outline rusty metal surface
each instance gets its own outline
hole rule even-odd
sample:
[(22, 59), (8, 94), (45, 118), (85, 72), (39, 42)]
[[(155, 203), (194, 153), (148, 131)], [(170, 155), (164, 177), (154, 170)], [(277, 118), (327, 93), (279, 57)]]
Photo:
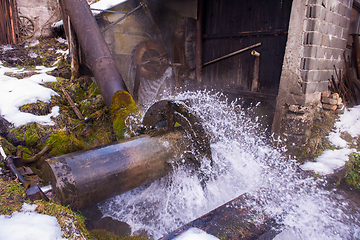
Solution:
[(170, 161), (180, 160), (182, 155), (188, 144), (181, 132), (177, 131), (154, 137), (147, 135), (118, 142), (104, 146), (68, 154), (53, 158), (47, 160), (44, 168), (48, 179), (55, 190), (56, 195), (60, 198), (61, 203), (78, 209), (95, 204), (110, 197), (123, 193), (135, 188), (151, 182), (164, 176), (171, 170)]
[(192, 113), (191, 109), (184, 103), (179, 101), (169, 100), (162, 100), (154, 104), (149, 108), (144, 117), (143, 122), (144, 127), (148, 129), (153, 129), (160, 126), (166, 126), (168, 131), (172, 131), (176, 125), (182, 128), (188, 135), (190, 137), (192, 150), (196, 153), (197, 157), (204, 156), (211, 160), (211, 149), (209, 139), (207, 133), (203, 127), (200, 119), (196, 115)]
[(70, 18), (71, 23), (76, 33), (81, 48), (85, 55), (86, 61), (95, 77), (100, 90), (107, 106), (110, 106), (112, 101), (112, 96), (118, 91), (128, 90), (116, 66), (116, 64), (93, 16), (86, 0), (78, 0), (74, 1), (70, 0), (62, 0), (63, 9)]
[[(277, 233), (277, 231), (270, 231), (272, 227), (276, 226), (275, 221), (264, 216), (263, 216), (249, 208), (247, 202), (252, 199), (245, 194), (244, 194), (236, 198), (193, 221), (179, 228), (160, 239), (161, 240), (167, 240), (174, 239), (175, 237), (191, 228), (198, 228), (221, 239), (237, 239), (242, 240), (265, 239), (272, 239)], [(262, 219), (257, 222), (256, 219)]]
[(12, 0), (0, 0), (0, 45), (5, 44), (14, 44), (17, 42), (18, 28), (17, 24), (18, 22), (17, 9), (16, 5), (16, 1)]

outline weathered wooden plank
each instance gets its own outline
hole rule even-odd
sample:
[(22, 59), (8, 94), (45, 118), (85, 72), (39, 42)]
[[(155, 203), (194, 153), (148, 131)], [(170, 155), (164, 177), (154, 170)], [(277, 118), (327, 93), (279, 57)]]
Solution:
[(261, 215), (249, 207), (248, 201), (252, 201), (248, 195), (244, 194), (219, 207), (195, 220), (177, 229), (164, 237), (160, 238), (160, 240), (169, 240), (186, 231), (191, 228), (198, 228), (210, 234), (222, 239), (235, 239), (244, 240), (257, 239), (268, 232), (276, 224), (274, 220)]

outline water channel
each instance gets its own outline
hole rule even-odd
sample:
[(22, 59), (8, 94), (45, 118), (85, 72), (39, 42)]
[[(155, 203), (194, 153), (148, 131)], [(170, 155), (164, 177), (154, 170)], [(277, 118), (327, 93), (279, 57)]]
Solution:
[(179, 95), (174, 99), (190, 101), (193, 112), (202, 119), (204, 125), (211, 138), (211, 146), (213, 162), (205, 158), (201, 159), (201, 166), (197, 169), (185, 164), (174, 163), (174, 171), (169, 175), (150, 184), (115, 197), (98, 204), (99, 208), (104, 215), (128, 223), (131, 227), (133, 232), (140, 231), (145, 231), (156, 239), (193, 220), (221, 205), (244, 193), (250, 194), (254, 198), (248, 204), (257, 211), (257, 221), (261, 221), (264, 215), (275, 218), (281, 231), (274, 239), (360, 239), (360, 210), (347, 194), (342, 190), (327, 187), (326, 179), (320, 178), (314, 179), (311, 175), (301, 171), (295, 160), (289, 157), (280, 142), (272, 140), (266, 135), (257, 118), (250, 118), (248, 113), (252, 110), (240, 108), (236, 103), (229, 103), (223, 95), (209, 92), (188, 92)]

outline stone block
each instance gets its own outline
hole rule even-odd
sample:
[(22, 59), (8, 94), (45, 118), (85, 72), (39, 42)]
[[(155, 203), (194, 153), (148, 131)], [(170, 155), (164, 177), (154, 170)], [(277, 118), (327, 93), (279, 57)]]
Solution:
[(302, 80), (302, 81), (306, 82), (308, 78), (308, 70), (300, 70), (300, 76)]
[(333, 23), (337, 21), (338, 20), (338, 16), (340, 15), (334, 13), (330, 11), (326, 11), (325, 19), (324, 20), (329, 23)]
[[(337, 26), (333, 24), (330, 24), (328, 25), (327, 34), (334, 36), (336, 36), (336, 30), (338, 26)], [(339, 32), (339, 33), (341, 37), (342, 31)]]
[(307, 58), (316, 57), (316, 49), (315, 47), (310, 45), (307, 45), (303, 47), (303, 57)]
[(321, 40), (321, 46), (325, 46), (328, 47), (330, 46), (330, 42), (333, 41), (334, 38), (331, 38), (330, 40), (330, 36), (325, 34), (323, 34)]
[(327, 34), (327, 30), (329, 23), (325, 21), (320, 21), (319, 28), (319, 33), (323, 34)]
[(321, 70), (327, 69), (327, 67), (329, 60), (322, 58), (323, 59), (318, 59), (318, 61), (317, 66), (310, 66), (311, 70), (312, 69), (316, 67), (316, 69)]
[(352, 10), (352, 9), (350, 6), (346, 8), (346, 11), (345, 16), (349, 19), (350, 19)]
[(328, 110), (336, 111), (335, 110), (337, 109), (337, 105), (333, 105), (324, 103), (323, 105), (322, 103), (323, 109)]
[(343, 28), (339, 26), (335, 25), (333, 25), (334, 27), (334, 36), (340, 38), (342, 38), (343, 34)]
[(339, 5), (341, 4), (336, 3), (338, 4), (330, 4), (329, 8), (328, 9), (333, 12), (336, 13), (338, 13)]
[(320, 78), (321, 80), (321, 71), (317, 70), (308, 70), (307, 73), (307, 77), (306, 82), (318, 82), (319, 80)]
[(305, 32), (310, 31), (318, 31), (319, 29), (319, 25), (320, 25), (318, 20), (316, 19), (306, 19), (304, 22), (304, 27), (303, 29)]
[(326, 48), (325, 48), (321, 46), (314, 46), (314, 48), (316, 48), (316, 53), (315, 57), (318, 58), (324, 58), (325, 54)]
[(328, 86), (329, 84), (327, 80), (325, 81), (323, 81), (315, 83), (304, 83), (304, 94), (310, 94), (318, 92), (319, 93), (323, 92), (328, 90)]
[(342, 16), (346, 16), (346, 11), (347, 7), (345, 5), (341, 4), (339, 4), (337, 13)]
[(321, 93), (321, 97), (324, 98), (329, 98), (331, 94), (330, 93), (329, 91), (324, 91)]
[(349, 29), (347, 28), (342, 28), (341, 27), (342, 31), (341, 39), (345, 39), (345, 41), (348, 37), (349, 33)]
[(318, 32), (306, 32), (304, 36), (304, 45), (321, 45), (322, 38), (322, 34), (321, 34)]
[(350, 20), (349, 19), (345, 17), (341, 17), (339, 24), (339, 26), (340, 26), (344, 28), (348, 28), (349, 26)]
[(333, 58), (334, 59), (338, 59), (338, 60), (340, 59), (341, 61), (343, 50), (341, 49), (331, 49), (331, 54)]
[(332, 57), (333, 53), (333, 49), (331, 48), (324, 48), (324, 55), (326, 59), (330, 59)]
[(309, 18), (316, 18), (321, 20), (325, 20), (326, 15), (325, 12), (326, 12), (325, 8), (321, 5), (309, 5), (307, 9), (307, 15), (305, 15)]
[(321, 102), (325, 104), (336, 105), (337, 105), (337, 100), (332, 98), (324, 97), (322, 97)]
[(311, 58), (302, 58), (301, 61), (300, 65), (301, 65), (300, 69), (304, 70), (308, 70), (309, 59)]
[(335, 68), (333, 67), (339, 60), (338, 59), (334, 59), (332, 60), (328, 60), (328, 61), (327, 65), (326, 70), (332, 70)]
[(334, 99), (338, 99), (340, 97), (338, 93), (333, 93), (332, 95), (331, 93), (331, 98)]
[(339, 97), (338, 99), (337, 97), (337, 103), (339, 109), (339, 106), (343, 105), (342, 100), (343, 99)]
[(326, 80), (331, 79), (331, 77), (334, 73), (333, 67), (330, 69), (326, 70), (322, 70), (321, 73), (321, 80), (324, 81), (328, 81)]

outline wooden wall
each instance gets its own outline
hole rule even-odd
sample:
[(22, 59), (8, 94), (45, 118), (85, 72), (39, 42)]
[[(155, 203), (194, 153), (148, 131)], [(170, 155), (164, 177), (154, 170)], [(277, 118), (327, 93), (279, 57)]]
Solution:
[[(254, 49), (260, 53), (259, 80), (259, 85), (257, 92), (276, 96), (278, 90), (283, 60), (287, 38), (287, 33), (291, 9), (292, 0), (259, 0), (255, 1), (241, 0), (206, 0), (204, 4), (203, 37), (203, 54), (202, 59), (204, 63), (238, 50), (257, 43), (261, 43), (263, 45)], [(250, 50), (211, 64), (203, 67), (203, 84), (209, 86), (232, 92), (250, 91), (252, 82), (255, 57), (250, 54)]]
[(17, 33), (17, 12), (16, 5), (14, 0), (0, 0), (0, 45), (7, 44), (12, 44), (16, 43)]

